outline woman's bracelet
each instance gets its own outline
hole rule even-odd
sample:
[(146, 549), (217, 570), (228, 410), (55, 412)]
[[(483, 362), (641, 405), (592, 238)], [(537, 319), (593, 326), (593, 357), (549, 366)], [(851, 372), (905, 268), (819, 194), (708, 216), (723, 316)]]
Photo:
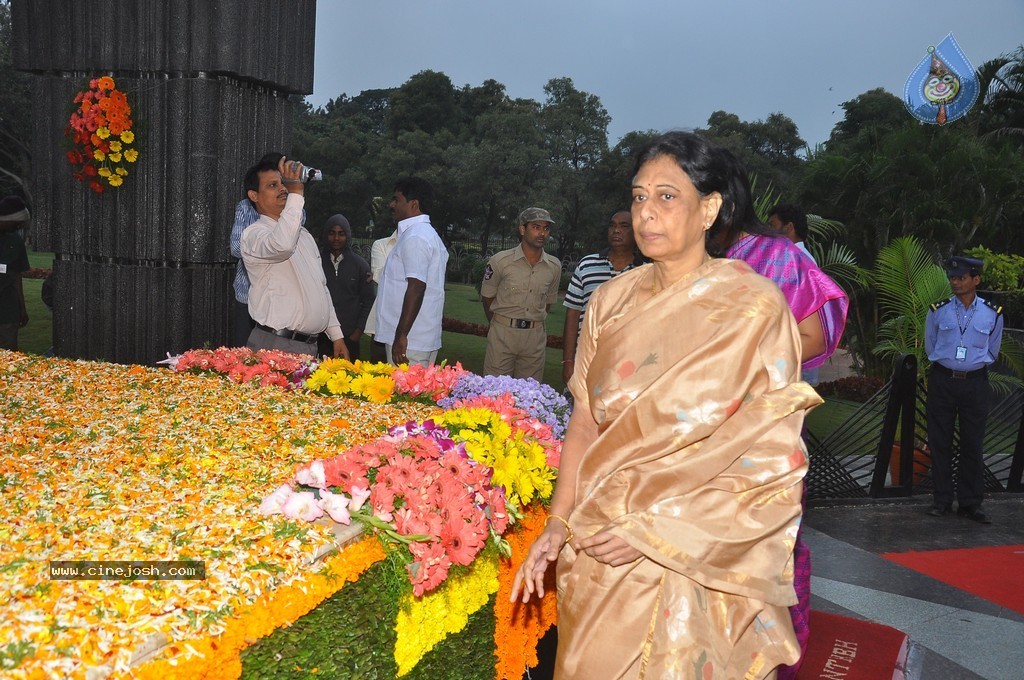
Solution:
[(545, 527), (547, 526), (551, 519), (556, 519), (560, 521), (565, 527), (568, 533), (565, 543), (571, 542), (574, 536), (574, 532), (566, 519), (556, 514), (550, 514), (547, 519), (545, 523)]
[(574, 359), (569, 359), (571, 360), (564, 360), (560, 363), (565, 364), (574, 363)]

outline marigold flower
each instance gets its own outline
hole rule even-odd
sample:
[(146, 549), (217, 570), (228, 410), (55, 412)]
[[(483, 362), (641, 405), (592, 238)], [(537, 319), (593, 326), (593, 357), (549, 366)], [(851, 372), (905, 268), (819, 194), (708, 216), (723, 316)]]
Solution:
[(135, 138), (135, 136), (133, 132), (129, 130), (123, 131), (125, 132), (120, 133), (120, 137), (121, 141), (129, 144), (133, 142)]
[(123, 185), (123, 179), (120, 175), (116, 174), (112, 174), (108, 177), (108, 181), (110, 185), (115, 187)]
[(138, 156), (138, 151), (135, 149), (129, 149), (124, 152), (124, 157), (128, 162), (133, 163), (137, 160)]
[(106, 159), (106, 155), (101, 149), (96, 149), (93, 154), (94, 158), (99, 161), (103, 161)]
[(117, 174), (123, 177), (127, 175), (128, 171), (124, 169), (125, 168), (118, 166), (115, 170), (116, 174)]
[(99, 127), (96, 131), (96, 135), (102, 139), (107, 139), (110, 135), (110, 130), (106, 127)]
[(121, 162), (122, 158), (122, 154), (117, 152), (113, 152), (108, 155), (109, 160), (112, 162), (117, 163)]
[(120, 152), (122, 149), (122, 145), (120, 141), (115, 141), (109, 142), (109, 149), (114, 152)]
[(109, 177), (111, 174), (111, 170), (107, 167), (103, 167), (98, 170), (98, 172), (99, 176), (104, 177)]

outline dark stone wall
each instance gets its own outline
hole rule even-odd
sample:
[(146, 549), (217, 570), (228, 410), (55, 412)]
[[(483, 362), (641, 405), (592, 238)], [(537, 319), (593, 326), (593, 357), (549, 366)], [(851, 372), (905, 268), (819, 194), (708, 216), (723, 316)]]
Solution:
[[(189, 348), (227, 343), (234, 267), (229, 251), (230, 229), (245, 169), (268, 150), (290, 150), (293, 105), (287, 95), (312, 91), (315, 0), (216, 0), (92, 0), (13, 0), (14, 65), (35, 75), (33, 97), (33, 240), (37, 249), (55, 252), (56, 293), (54, 315), (54, 350), (62, 356), (147, 364)], [(111, 74), (131, 104), (139, 156), (123, 186), (97, 194), (71, 176), (64, 136), (73, 96), (92, 78)]]
[(139, 73), (161, 73), (176, 76), (200, 73), (228, 75), (241, 80), (264, 82), (286, 93), (306, 94), (312, 92), (315, 18), (315, 0), (13, 0), (12, 17), (16, 33), (13, 55), (16, 68), (34, 72), (59, 72), (94, 77), (98, 72)]

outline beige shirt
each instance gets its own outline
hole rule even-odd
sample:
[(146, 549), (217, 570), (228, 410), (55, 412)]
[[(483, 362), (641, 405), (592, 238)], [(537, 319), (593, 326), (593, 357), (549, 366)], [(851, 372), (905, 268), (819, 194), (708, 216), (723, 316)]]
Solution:
[(492, 256), (486, 268), (481, 288), (481, 297), (494, 298), (490, 308), (493, 313), (512, 318), (534, 321), (544, 321), (548, 313), (548, 307), (556, 302), (561, 273), (561, 266), (558, 259), (545, 252), (536, 265), (530, 265), (521, 246), (502, 251)]
[(241, 239), (242, 259), (251, 282), (248, 304), (250, 316), (258, 323), (276, 329), (287, 329), (307, 334), (314, 334), (326, 331), (328, 337), (333, 341), (343, 337), (326, 284), (317, 244), (308, 231), (301, 226), (304, 197), (290, 193), (285, 207), (278, 221), (262, 214), (259, 220), (244, 230)]

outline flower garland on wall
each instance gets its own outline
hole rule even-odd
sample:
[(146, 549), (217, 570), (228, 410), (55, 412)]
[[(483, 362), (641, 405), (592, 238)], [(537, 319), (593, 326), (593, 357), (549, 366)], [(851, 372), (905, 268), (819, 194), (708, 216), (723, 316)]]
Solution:
[(70, 139), (71, 148), (67, 153), (67, 157), (72, 166), (72, 177), (87, 184), (94, 192), (103, 193), (107, 187), (120, 187), (129, 173), (128, 166), (139, 159), (131, 107), (124, 93), (117, 89), (114, 78), (106, 76), (89, 80), (88, 87), (77, 93), (74, 99), (74, 105), (64, 135)]

